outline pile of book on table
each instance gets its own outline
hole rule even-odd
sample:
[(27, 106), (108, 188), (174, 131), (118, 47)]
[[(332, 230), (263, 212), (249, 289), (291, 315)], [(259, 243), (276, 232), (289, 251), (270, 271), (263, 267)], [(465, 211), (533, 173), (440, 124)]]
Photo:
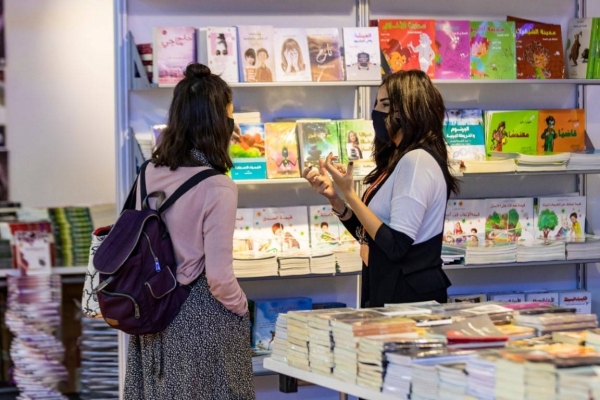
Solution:
[(513, 303), (492, 302), (439, 304), (434, 302), (391, 304), (381, 308), (359, 309), (341, 308), (287, 312), (278, 316), (272, 358), (296, 368), (331, 377), (400, 399), (511, 399), (600, 399), (600, 331), (596, 314), (578, 313), (576, 308), (557, 306), (547, 302)]

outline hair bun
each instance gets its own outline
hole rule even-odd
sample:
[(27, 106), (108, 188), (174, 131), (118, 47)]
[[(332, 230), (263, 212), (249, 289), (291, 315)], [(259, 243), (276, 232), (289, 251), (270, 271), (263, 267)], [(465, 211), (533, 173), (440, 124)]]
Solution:
[(186, 70), (184, 74), (186, 78), (203, 78), (211, 75), (211, 71), (210, 68), (202, 64), (198, 63), (191, 63), (187, 66)]

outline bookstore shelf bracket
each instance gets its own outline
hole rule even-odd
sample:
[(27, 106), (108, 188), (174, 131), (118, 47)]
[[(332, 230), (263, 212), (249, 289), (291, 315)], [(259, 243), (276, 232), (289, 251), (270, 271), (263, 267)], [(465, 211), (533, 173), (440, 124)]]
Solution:
[(130, 31), (129, 33), (128, 31), (126, 41), (127, 43), (129, 59), (131, 83), (130, 90), (147, 90), (151, 88), (151, 85), (149, 81), (143, 64), (132, 35)]

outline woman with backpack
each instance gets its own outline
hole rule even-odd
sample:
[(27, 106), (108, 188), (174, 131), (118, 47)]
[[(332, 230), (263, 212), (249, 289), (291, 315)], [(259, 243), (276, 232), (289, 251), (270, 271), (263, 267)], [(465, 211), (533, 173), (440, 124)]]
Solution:
[[(155, 151), (145, 173), (147, 192), (164, 191), (167, 199), (186, 181), (200, 171), (211, 168), (220, 173), (201, 182), (186, 192), (162, 215), (171, 237), (177, 265), (177, 282), (191, 291), (178, 314), (165, 330), (156, 334), (132, 335), (130, 339), (124, 390), (124, 400), (159, 399), (197, 399), (242, 400), (255, 399), (251, 358), (249, 315), (246, 297), (233, 273), (233, 238), (238, 195), (236, 185), (224, 173), (232, 167), (228, 146), (234, 128), (232, 94), (230, 87), (206, 66), (195, 63), (187, 66), (184, 79), (177, 84), (169, 111), (167, 127), (162, 131)], [(140, 192), (138, 187), (137, 209), (141, 208)]]

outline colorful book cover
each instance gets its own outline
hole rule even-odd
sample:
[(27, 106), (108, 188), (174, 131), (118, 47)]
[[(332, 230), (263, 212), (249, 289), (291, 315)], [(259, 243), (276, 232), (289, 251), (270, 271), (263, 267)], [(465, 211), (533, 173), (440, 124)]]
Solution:
[(567, 28), (567, 40), (565, 53), (567, 58), (567, 77), (571, 79), (586, 79), (587, 68), (592, 32), (593, 18), (570, 19)]
[(311, 249), (334, 249), (340, 245), (340, 228), (345, 230), (338, 217), (333, 214), (331, 206), (327, 205), (321, 206), (310, 206), (309, 208)]
[(470, 59), (472, 79), (516, 79), (515, 31), (515, 23), (512, 21), (470, 21), (471, 32), (470, 37), (470, 43), (471, 55)]
[(198, 58), (200, 62), (208, 66), (213, 74), (219, 75), (225, 82), (239, 82), (239, 71), (237, 41), (237, 30), (233, 27), (209, 27), (199, 29), (200, 36), (198, 52), (199, 56)]
[(443, 241), (449, 244), (476, 244), (484, 241), (485, 237), (486, 207), (486, 203), (485, 199), (471, 199), (467, 200), (459, 199), (450, 199), (447, 204), (444, 222)]
[(382, 55), (382, 73), (385, 75), (401, 70), (406, 70), (419, 69), (427, 73), (430, 78), (435, 78), (435, 44), (434, 40), (435, 34), (435, 21), (431, 20), (387, 20), (383, 19), (378, 21), (380, 46)]
[(469, 21), (464, 20), (435, 20), (435, 43), (437, 50), (435, 73), (435, 78), (440, 79), (469, 79), (470, 75), (470, 25)]
[(300, 171), (309, 165), (318, 165), (320, 159), (325, 159), (332, 152), (334, 157), (340, 157), (340, 140), (338, 132), (337, 121), (314, 121), (308, 122), (298, 121), (297, 126), (299, 145), (301, 152), (301, 162)]
[(253, 221), (254, 229), (253, 237), (259, 253), (267, 253), (289, 251), (308, 251), (310, 246), (309, 228), (307, 210), (306, 206), (299, 206), (295, 207), (275, 207), (254, 209)]
[(240, 136), (239, 141), (230, 144), (229, 151), (235, 166), (231, 171), (231, 177), (235, 180), (243, 180), (266, 179), (267, 175), (267, 165), (265, 155), (265, 129), (264, 124), (247, 124), (243, 123), (239, 124), (240, 132)]
[(273, 26), (268, 25), (256, 26), (249, 26), (245, 25), (237, 27), (239, 55), (240, 76), (240, 80), (244, 82), (273, 82), (275, 77), (274, 36), (274, 31)]
[(547, 24), (515, 18), (509, 16), (506, 20), (515, 22), (516, 32), (516, 47), (517, 79), (561, 79), (565, 77), (565, 65), (562, 40), (562, 31), (560, 25)]
[(302, 28), (274, 28), (274, 40), (275, 44), (274, 51), (276, 81), (280, 82), (299, 81), (311, 81), (312, 79), (309, 50), (306, 29)]
[(555, 110), (539, 110), (537, 144), (537, 153), (552, 152), (570, 152), (574, 151), (585, 150), (586, 120), (584, 109), (559, 109)]
[(54, 261), (55, 252), (54, 239), (52, 232), (52, 224), (48, 221), (42, 221), (38, 222), (9, 222), (8, 226), (10, 234), (13, 268), (20, 270), (23, 275), (33, 275), (50, 274)]
[(267, 160), (267, 179), (300, 177), (300, 162), (298, 154), (298, 144), (296, 132), (296, 122), (279, 122), (275, 123), (265, 123), (265, 152)]
[(379, 42), (379, 32), (377, 27), (343, 27), (344, 47), (344, 53), (346, 80), (351, 81), (376, 81), (381, 79), (381, 66)]
[(241, 257), (253, 255), (255, 250), (253, 240), (253, 222), (254, 210), (249, 208), (238, 208), (236, 211), (236, 218), (235, 229), (233, 239), (233, 254)]
[(510, 242), (531, 241), (535, 238), (534, 221), (534, 205), (533, 198), (495, 198), (493, 199), (486, 199), (486, 208), (485, 239), (494, 242)]
[(485, 160), (486, 156), (485, 145), (485, 136), (483, 122), (483, 114), (481, 109), (449, 109), (446, 113), (446, 118), (444, 122), (443, 132), (448, 146), (449, 156), (451, 160)]
[(275, 328), (278, 315), (289, 311), (312, 310), (312, 299), (304, 297), (292, 297), (290, 298), (258, 299), (254, 299), (254, 318), (252, 332), (252, 347), (262, 350), (272, 350), (275, 336)]
[(153, 59), (154, 63), (153, 68), (153, 81), (160, 86), (177, 84), (182, 79), (188, 64), (196, 61), (196, 31), (194, 27), (156, 27), (153, 31), (153, 44), (154, 54)]
[(344, 71), (341, 50), (339, 30), (336, 28), (308, 28), (307, 32), (308, 48), (309, 50), (312, 81), (316, 82), (327, 81), (344, 81)]
[(535, 219), (536, 237), (547, 239), (574, 240), (583, 238), (585, 233), (586, 207), (586, 196), (567, 196), (565, 197), (541, 197), (537, 199), (537, 203)]
[(537, 153), (538, 110), (521, 110), (517, 111), (485, 111), (486, 153), (488, 157), (494, 152), (533, 154)]
[(354, 176), (367, 176), (376, 166), (373, 157), (374, 130), (372, 121), (359, 119), (352, 120), (342, 120), (338, 121), (338, 128), (340, 141), (341, 159), (342, 163), (346, 165), (349, 161), (353, 161), (354, 167)]

